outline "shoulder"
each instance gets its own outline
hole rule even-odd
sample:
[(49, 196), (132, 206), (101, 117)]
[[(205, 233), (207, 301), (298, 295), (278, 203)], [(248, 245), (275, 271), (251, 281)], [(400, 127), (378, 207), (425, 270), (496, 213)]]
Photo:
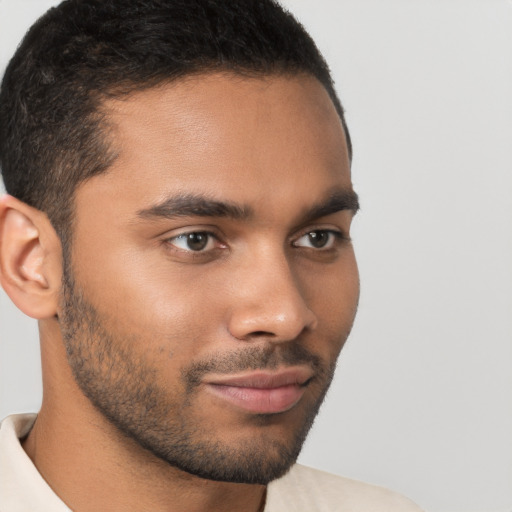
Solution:
[(0, 511), (37, 511), (68, 512), (71, 511), (57, 496), (45, 481), (23, 449), (20, 440), (31, 430), (36, 418), (36, 414), (19, 414), (6, 417), (0, 424)]
[(420, 508), (408, 499), (396, 493), (381, 487), (342, 477), (304, 466), (295, 465), (285, 476), (271, 483), (268, 488), (267, 504), (264, 512), (283, 512), (287, 510), (292, 510), (296, 512), (391, 512), (421, 512)]

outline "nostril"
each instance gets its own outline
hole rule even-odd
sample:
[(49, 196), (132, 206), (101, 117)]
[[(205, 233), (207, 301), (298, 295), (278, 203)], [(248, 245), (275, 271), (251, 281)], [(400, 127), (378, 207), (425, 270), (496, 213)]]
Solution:
[(250, 334), (250, 335), (256, 337), (267, 337), (276, 336), (273, 333), (265, 331), (255, 331)]

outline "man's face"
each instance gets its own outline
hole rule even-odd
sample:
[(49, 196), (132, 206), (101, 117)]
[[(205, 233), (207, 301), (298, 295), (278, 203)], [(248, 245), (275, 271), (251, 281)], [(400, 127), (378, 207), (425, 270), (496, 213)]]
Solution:
[(295, 460), (330, 383), (337, 358), (353, 323), (359, 293), (357, 269), (348, 233), (356, 204), (352, 190), (346, 144), (340, 120), (325, 90), (314, 78), (302, 76), (256, 79), (213, 73), (139, 92), (107, 105), (117, 159), (109, 171), (84, 182), (77, 190), (72, 252), (66, 270), (60, 318), (70, 364), (81, 390), (109, 420), (145, 448), (182, 470), (210, 479), (263, 484), (283, 474)]

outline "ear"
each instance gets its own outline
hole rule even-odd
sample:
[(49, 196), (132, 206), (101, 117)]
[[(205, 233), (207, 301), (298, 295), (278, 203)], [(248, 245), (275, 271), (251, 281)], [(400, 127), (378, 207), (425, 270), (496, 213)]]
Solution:
[(60, 241), (46, 214), (7, 194), (0, 198), (0, 283), (15, 305), (28, 316), (40, 320), (57, 315), (62, 272), (62, 253)]

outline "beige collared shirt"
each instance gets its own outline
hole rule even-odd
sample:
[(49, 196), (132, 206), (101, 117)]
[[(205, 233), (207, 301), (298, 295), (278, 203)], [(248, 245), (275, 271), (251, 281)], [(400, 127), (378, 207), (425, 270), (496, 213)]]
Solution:
[[(271, 483), (268, 487), (265, 512), (422, 512), (419, 508), (407, 499), (388, 490), (337, 476), (296, 464), (285, 476)], [(0, 512), (67, 512), (71, 510), (57, 495), (44, 480), (22, 448), (19, 440), (29, 432), (36, 418), (35, 414), (11, 415), (0, 424)]]

